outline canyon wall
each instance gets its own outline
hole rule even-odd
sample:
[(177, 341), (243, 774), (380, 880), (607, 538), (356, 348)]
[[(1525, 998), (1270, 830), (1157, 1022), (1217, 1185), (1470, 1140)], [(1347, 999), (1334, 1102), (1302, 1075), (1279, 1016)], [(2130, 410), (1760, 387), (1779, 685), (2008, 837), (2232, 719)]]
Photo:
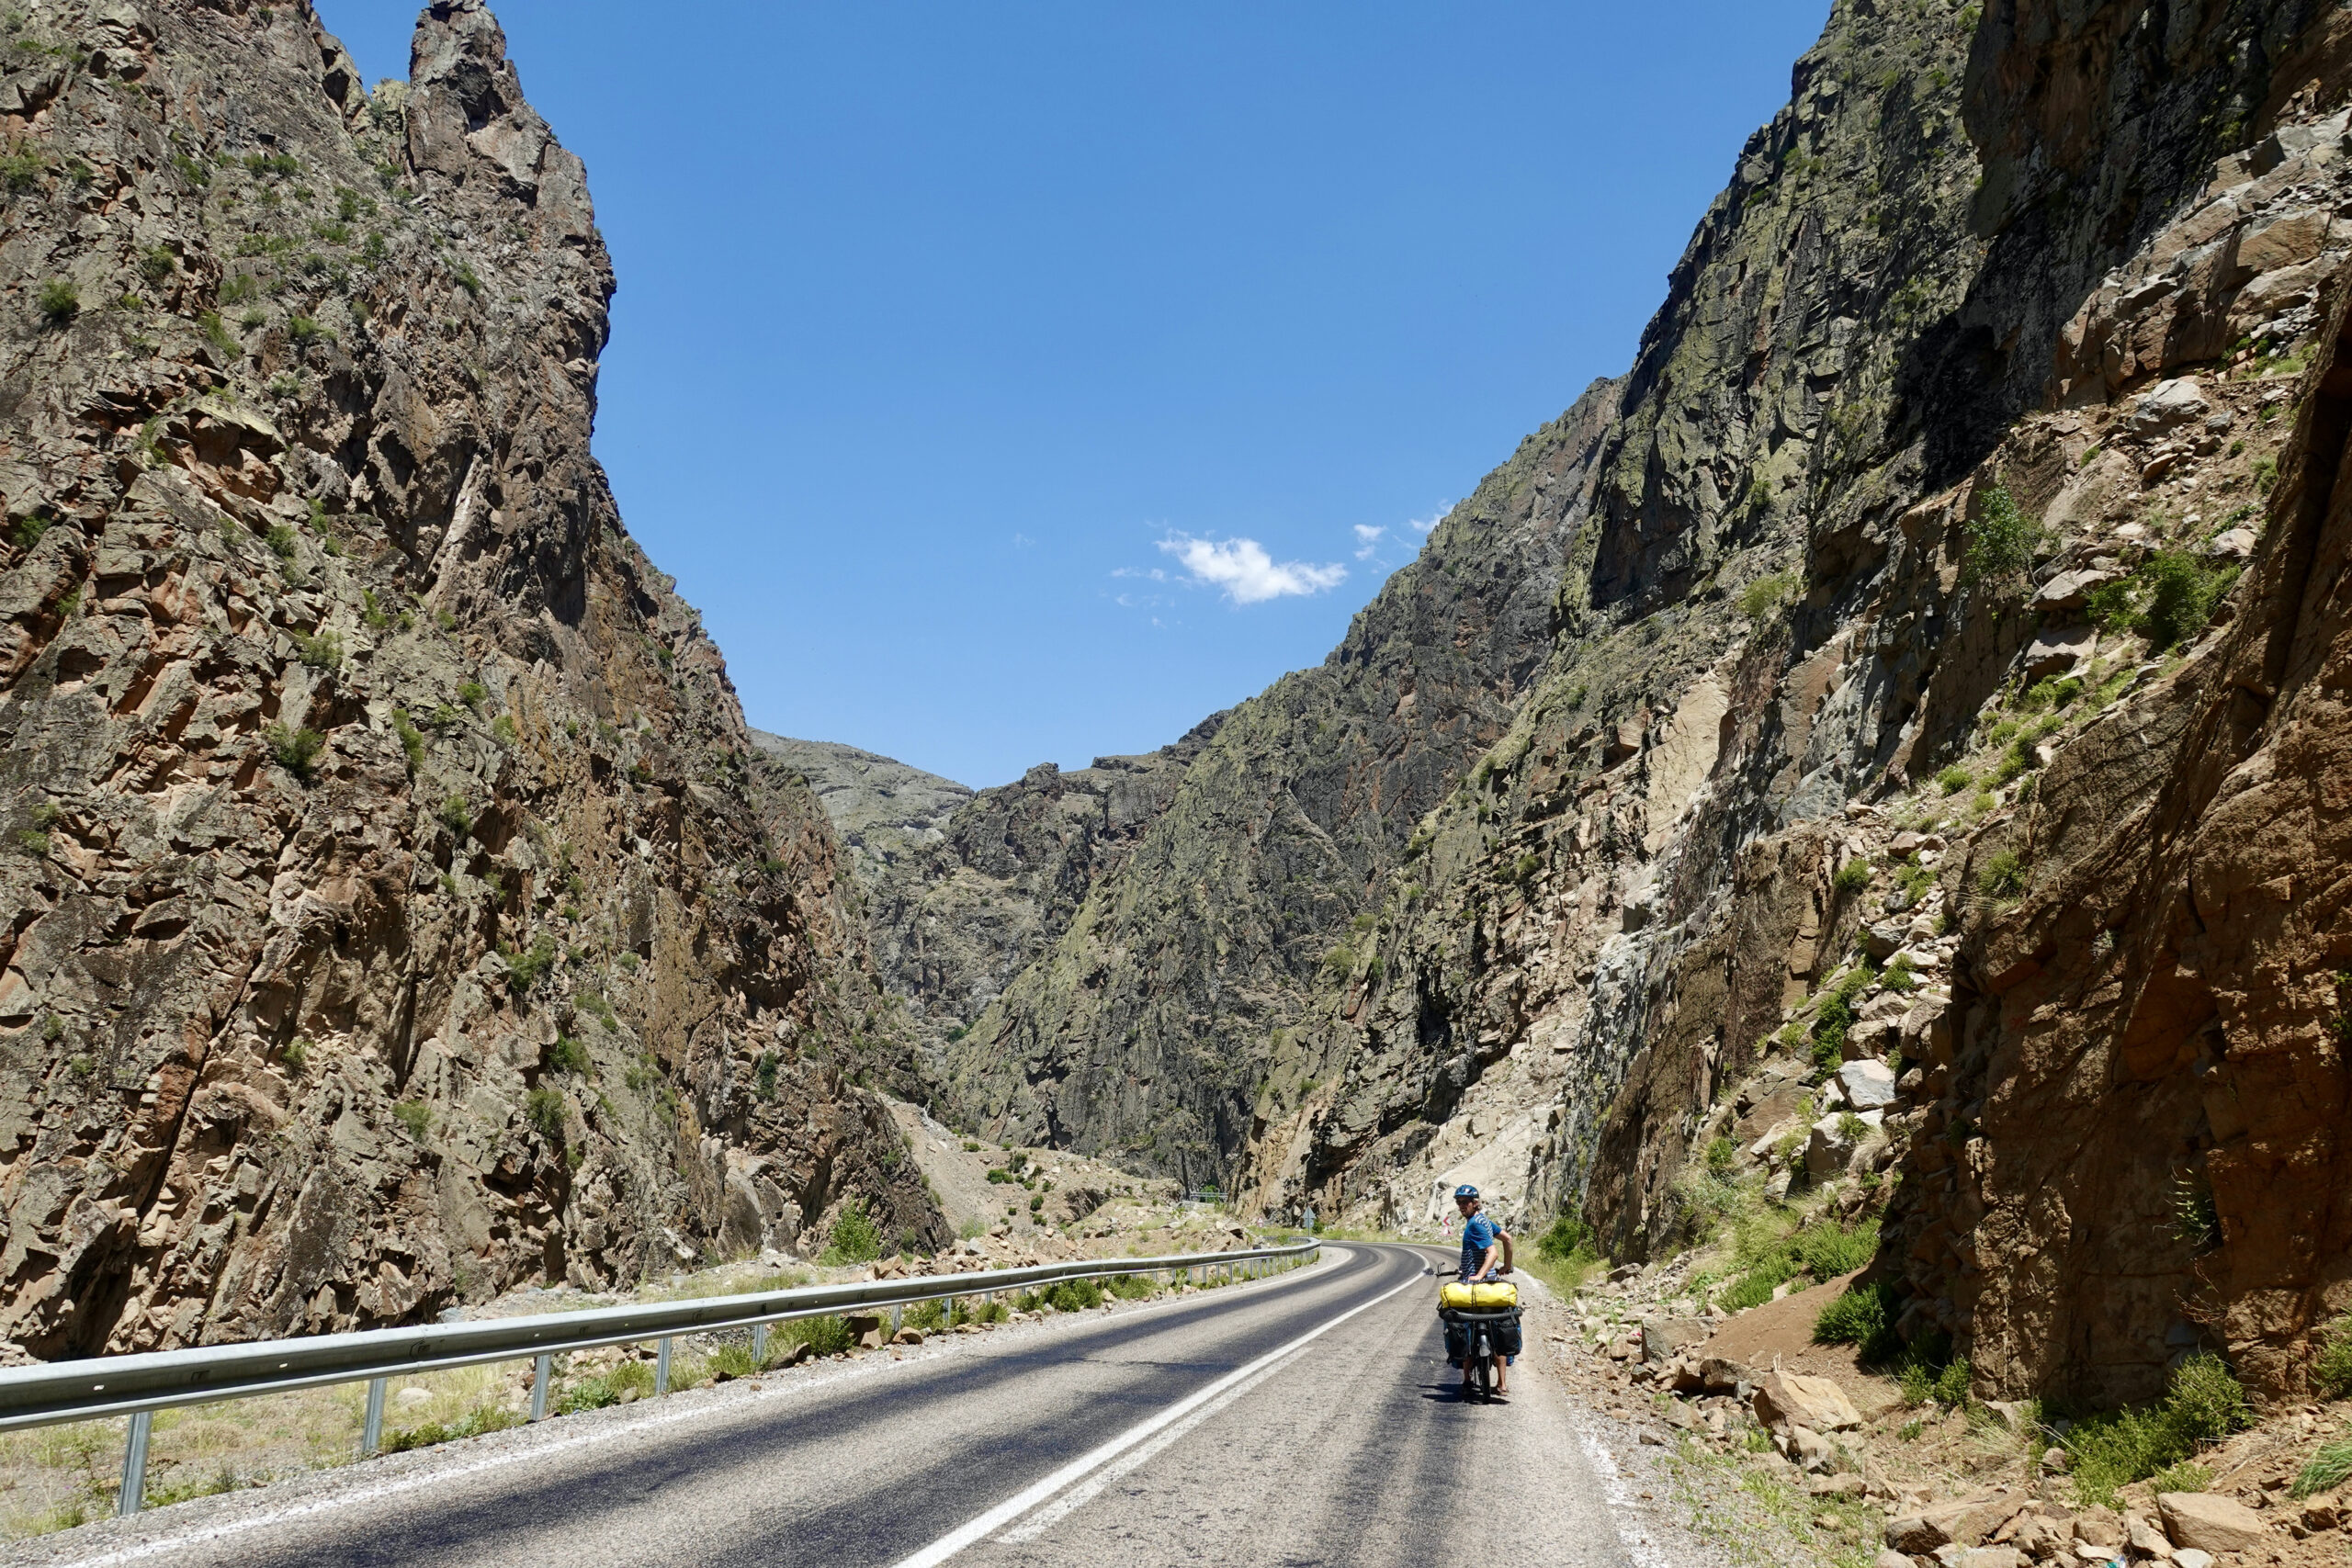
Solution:
[(0, 558), (0, 1334), (10, 1353), (45, 1357), (414, 1320), (528, 1280), (621, 1283), (703, 1254), (803, 1244), (854, 1193), (894, 1232), (937, 1238), (941, 1224), (873, 1088), (915, 1090), (914, 1064), (865, 952), (837, 840), (804, 784), (762, 777), (718, 650), (624, 529), (589, 442), (612, 277), (580, 164), (524, 100), (495, 22), (477, 0), (437, 0), (418, 22), (411, 80), (365, 91), (353, 62), (300, 0), (89, 0), (11, 14), (0, 81), (0, 491), (7, 530)]

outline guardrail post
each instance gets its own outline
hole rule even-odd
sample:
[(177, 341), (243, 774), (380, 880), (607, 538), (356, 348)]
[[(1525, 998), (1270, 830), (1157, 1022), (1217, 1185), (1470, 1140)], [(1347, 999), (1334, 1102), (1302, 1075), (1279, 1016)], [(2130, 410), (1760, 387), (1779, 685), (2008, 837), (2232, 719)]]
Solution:
[(903, 1322), (903, 1303), (893, 1303), (891, 1316), (891, 1333), (894, 1339), (902, 1327)]
[(361, 1443), (361, 1458), (374, 1458), (380, 1448), (384, 1405), (389, 1378), (378, 1377), (369, 1381), (367, 1397)]
[(769, 1325), (763, 1323), (753, 1326), (753, 1358), (755, 1370), (763, 1369), (766, 1362)]
[(657, 1359), (655, 1397), (664, 1396), (668, 1391), (673, 1348), (673, 1339), (665, 1336), (659, 1342)]
[(544, 1419), (551, 1381), (551, 1354), (541, 1354), (536, 1358), (531, 1395), (529, 1421), (536, 1423)]
[(130, 1416), (117, 1514), (127, 1517), (141, 1509), (153, 1412), (141, 1411)]

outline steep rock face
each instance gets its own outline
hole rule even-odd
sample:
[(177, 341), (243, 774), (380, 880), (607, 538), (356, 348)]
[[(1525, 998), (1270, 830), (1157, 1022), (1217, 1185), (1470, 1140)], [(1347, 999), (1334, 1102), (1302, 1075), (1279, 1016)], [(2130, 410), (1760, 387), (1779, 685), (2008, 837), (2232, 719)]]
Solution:
[(895, 761), (837, 743), (797, 740), (753, 729), (750, 732), (771, 773), (799, 777), (813, 790), (847, 852), (862, 886), (876, 886), (893, 867), (902, 866), (944, 840), (956, 811), (974, 797), (970, 788)]
[(107, 0), (34, 7), (15, 32), (0, 106), (10, 156), (0, 263), (0, 485), (9, 527), (0, 586), (0, 1338), (38, 1357), (408, 1320), (534, 1277), (607, 1284), (706, 1247), (788, 1244), (854, 1191), (899, 1229), (936, 1226), (882, 1105), (848, 1080), (907, 1073), (839, 897), (838, 846), (806, 790), (763, 789), (718, 651), (623, 530), (588, 442), (611, 277), (580, 167), (523, 99), (496, 24), (476, 0), (440, 0), (419, 20), (412, 80), (371, 96), (306, 5)]
[(1195, 1181), (1223, 1179), (1250, 1135), (1255, 1087), (1286, 1057), (1288, 1030), (1353, 919), (1403, 852), (1416, 822), (1501, 730), (1547, 644), (1569, 510), (1593, 458), (1599, 419), (1615, 387), (1601, 382), (1565, 417), (1538, 434), (1439, 525), (1420, 560), (1396, 574), (1321, 667), (1295, 673), (1224, 716), (1190, 758), (1168, 801), (1116, 870), (1094, 882), (1067, 929), (948, 1049), (947, 1100), (956, 1113), (1001, 1138), (1062, 1143)]
[[(1420, 1219), (1456, 1179), (1498, 1190), (1508, 1213), (1583, 1212), (1620, 1257), (1687, 1236), (1700, 1201), (1690, 1154), (1711, 1136), (1799, 1152), (1775, 1179), (1898, 1179), (1880, 1268), (1900, 1286), (1905, 1332), (1948, 1335), (1988, 1392), (2140, 1399), (2202, 1342), (2222, 1348), (2261, 1386), (2292, 1389), (2312, 1325), (2351, 1297), (2344, 1259), (2339, 1079), (2344, 932), (2332, 779), (2343, 542), (2333, 493), (2348, 418), (2334, 400), (2329, 295), (2352, 248), (2345, 210), (2344, 25), (2314, 6), (1989, 8), (1973, 38), (1956, 21), (1841, 6), (1798, 73), (1792, 107), (1749, 145), (1609, 413), (1588, 492), (1573, 516), (1560, 639), (1509, 732), (1422, 828), (1343, 977), (1327, 986), (1294, 1043), (1302, 1094), (1263, 1097), (1250, 1184), (1264, 1207)], [(1826, 981), (1866, 985), (1848, 1057), (1870, 1057), (1885, 1082), (1900, 1075), (1884, 1132), (1856, 1142), (1829, 1117)], [(1745, 1101), (1724, 1098), (1766, 1053), (1826, 1038), (1827, 1066), (1787, 1062)], [(2252, 574), (2218, 612), (2227, 629), (2203, 629), (2233, 559), (2258, 550)], [(1852, 962), (1900, 952), (1916, 994), (1883, 985)], [(1949, 141), (1953, 91), (1976, 151)]]
[[(1965, 227), (1974, 164), (1933, 81), (1956, 78), (1968, 40), (1956, 17), (1840, 6), (1793, 74), (1794, 100), (1742, 151), (1735, 182), (1702, 219), (1620, 395), (1602, 412), (1587, 491), (1569, 515), (1577, 541), (1559, 593), (1559, 637), (1510, 728), (1421, 830), (1422, 856), (1389, 892), (1356, 976), (1323, 1003), (1302, 1071), (1324, 1089), (1268, 1127), (1254, 1173), (1261, 1202), (1336, 1204), (1418, 1218), (1440, 1188), (1470, 1179), (1535, 1212), (1583, 1189), (1609, 1102), (1636, 1055), (1674, 957), (1720, 909), (1744, 841), (1835, 813), (1853, 784), (1895, 753), (1933, 649), (1894, 648), (1883, 663), (1849, 584), (1884, 562), (1892, 523), (1923, 472), (1925, 413), (1902, 390), (1935, 322), (1961, 301), (1981, 251)], [(1808, 894), (1802, 944), (1792, 915), (1761, 978), (1719, 987), (1770, 1005), (1818, 965), (1823, 923)], [(1882, 712), (1859, 713), (1865, 679)]]

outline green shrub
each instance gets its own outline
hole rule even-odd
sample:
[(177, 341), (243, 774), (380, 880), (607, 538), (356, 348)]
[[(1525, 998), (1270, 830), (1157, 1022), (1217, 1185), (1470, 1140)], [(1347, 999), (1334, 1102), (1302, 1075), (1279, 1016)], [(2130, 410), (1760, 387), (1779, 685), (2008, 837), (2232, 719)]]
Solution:
[(339, 671), (343, 662), (344, 653), (339, 635), (332, 630), (323, 630), (313, 636), (306, 636), (298, 632), (289, 634), (294, 642), (300, 661), (307, 667), (326, 671)]
[(549, 1144), (559, 1148), (563, 1146), (567, 1108), (563, 1096), (553, 1089), (538, 1088), (529, 1091), (526, 1103), (526, 1119), (529, 1126)]
[(1017, 1179), (1007, 1171), (1000, 1168), (990, 1167), (987, 1172), (986, 1179), (990, 1184), (1006, 1184), (1013, 1182)]
[(2179, 642), (2193, 640), (2211, 620), (2214, 608), (2238, 575), (2236, 567), (2209, 568), (2185, 551), (2162, 551), (2150, 559), (2137, 575), (2146, 581), (2146, 604), (2140, 618), (2154, 650), (2161, 651)]
[(559, 947), (551, 933), (541, 932), (526, 951), (502, 947), (501, 953), (508, 967), (510, 988), (517, 994), (527, 992), (550, 968), (558, 956)]
[(264, 737), (274, 761), (288, 773), (305, 782), (311, 778), (315, 761), (323, 748), (325, 738), (319, 732), (306, 728), (291, 728), (282, 724), (274, 724), (264, 728)]
[(2027, 867), (2015, 851), (2004, 848), (1992, 855), (1979, 873), (1977, 882), (1978, 891), (1986, 897), (2000, 900), (2012, 900), (2022, 897), (2027, 886)]
[(496, 1406), (481, 1406), (453, 1424), (430, 1423), (414, 1428), (387, 1433), (382, 1440), (382, 1452), (397, 1453), (523, 1425), (523, 1416)]
[(1768, 1277), (1767, 1271), (1752, 1270), (1742, 1276), (1717, 1299), (1723, 1311), (1733, 1313), (1740, 1312), (1770, 1302), (1781, 1280)]
[(2030, 566), (2041, 530), (2023, 514), (2005, 489), (1996, 486), (1984, 491), (1978, 514), (1967, 521), (1966, 575), (1974, 581), (1998, 583), (2020, 577)]
[(60, 277), (51, 279), (43, 284), (37, 294), (37, 303), (42, 318), (51, 326), (63, 326), (77, 316), (81, 308), (76, 287), (71, 280)]
[(2327, 1328), (2312, 1369), (2314, 1384), (2324, 1398), (2335, 1399), (2352, 1394), (2352, 1312), (2335, 1318)]
[(516, 728), (511, 715), (500, 714), (493, 720), (491, 728), (493, 738), (501, 744), (511, 748), (518, 743), (519, 739)]
[(1917, 988), (1919, 982), (1911, 966), (1908, 953), (1898, 953), (1881, 974), (1880, 982), (1883, 988), (1897, 993), (1908, 993)]
[(423, 736), (411, 720), (405, 710), (395, 707), (391, 714), (392, 728), (401, 746), (412, 772), (423, 766), (425, 759), (425, 749)]
[(161, 245), (144, 249), (138, 254), (137, 268), (142, 278), (152, 285), (158, 285), (172, 276), (177, 267), (177, 259), (168, 248)]
[(1872, 878), (1872, 866), (1866, 857), (1857, 856), (1849, 860), (1838, 868), (1833, 879), (1833, 886), (1838, 893), (1848, 895), (1858, 893), (1868, 887)]
[(1595, 1257), (1591, 1231), (1584, 1223), (1570, 1214), (1563, 1213), (1555, 1218), (1551, 1224), (1535, 1241), (1535, 1249), (1539, 1257), (1547, 1261), (1564, 1263)]
[(719, 1347), (705, 1360), (705, 1369), (715, 1381), (752, 1376), (761, 1370), (748, 1345), (731, 1343)]
[(306, 1067), (311, 1043), (298, 1036), (288, 1044), (280, 1054), (280, 1061), (292, 1075), (300, 1077)]
[(1897, 1306), (1894, 1286), (1884, 1281), (1872, 1284), (1856, 1284), (1822, 1308), (1814, 1324), (1813, 1339), (1820, 1344), (1846, 1344), (1857, 1346), (1865, 1363), (1882, 1363), (1895, 1359), (1902, 1348), (1894, 1327)]
[(1936, 775), (1936, 783), (1947, 797), (1958, 795), (1970, 788), (1974, 782), (1973, 774), (1965, 767), (1955, 764), (1944, 769)]
[(478, 707), (487, 699), (488, 694), (486, 687), (477, 681), (469, 680), (460, 683), (458, 693), (461, 701), (469, 706)]
[(461, 841), (470, 834), (473, 827), (473, 818), (468, 799), (463, 794), (454, 793), (446, 798), (436, 812), (437, 819)]
[(872, 1261), (881, 1255), (881, 1233), (859, 1201), (853, 1199), (844, 1201), (839, 1213), (820, 1261), (829, 1266), (837, 1266)]
[(1152, 1278), (1139, 1274), (1119, 1274), (1112, 1277), (1102, 1283), (1109, 1293), (1125, 1300), (1146, 1300), (1159, 1293), (1159, 1287)]
[(2200, 1449), (2250, 1425), (2252, 1416), (2244, 1390), (2219, 1358), (2203, 1352), (2187, 1359), (2174, 1373), (2166, 1398), (2156, 1406), (2090, 1416), (2076, 1422), (2064, 1438), (2079, 1500), (2112, 1506), (2118, 1487), (2157, 1475), (2192, 1460)]
[(0, 157), (0, 184), (12, 193), (21, 194), (35, 187), (45, 169), (45, 162), (37, 151), (28, 146), (19, 145)]
[(754, 1071), (754, 1077), (759, 1099), (772, 1102), (776, 1097), (780, 1057), (775, 1050), (769, 1050), (763, 1053), (757, 1060)]
[(1044, 1292), (1044, 1303), (1059, 1313), (1073, 1313), (1101, 1306), (1104, 1293), (1093, 1280), (1070, 1280), (1057, 1282)]
[(1773, 614), (1788, 597), (1795, 583), (1794, 575), (1787, 573), (1772, 573), (1758, 579), (1742, 590), (1737, 600), (1738, 612), (1751, 623), (1760, 623)]
[(574, 1414), (615, 1404), (632, 1390), (640, 1397), (650, 1394), (655, 1382), (655, 1371), (649, 1363), (628, 1360), (621, 1362), (605, 1373), (567, 1388), (555, 1403), (555, 1408), (561, 1414)]
[(2029, 689), (2023, 695), (2022, 705), (2027, 711), (2037, 712), (2047, 710), (2061, 711), (2072, 705), (2081, 696), (2085, 683), (2077, 677), (2045, 678)]
[(547, 1055), (548, 1063), (555, 1070), (582, 1077), (588, 1076), (593, 1071), (593, 1064), (584, 1043), (573, 1037), (560, 1033)]
[(1849, 1231), (1828, 1224), (1803, 1230), (1793, 1238), (1795, 1261), (1817, 1281), (1827, 1280), (1863, 1267), (1875, 1253), (1879, 1243), (1874, 1225), (1860, 1225)]
[(412, 1139), (423, 1144), (430, 1130), (433, 1117), (429, 1108), (420, 1101), (402, 1101), (393, 1107), (393, 1115)]
[(2321, 1492), (2332, 1490), (2352, 1478), (2352, 1438), (2341, 1438), (2322, 1446), (2299, 1472), (2290, 1489), (2290, 1495), (2299, 1500)]

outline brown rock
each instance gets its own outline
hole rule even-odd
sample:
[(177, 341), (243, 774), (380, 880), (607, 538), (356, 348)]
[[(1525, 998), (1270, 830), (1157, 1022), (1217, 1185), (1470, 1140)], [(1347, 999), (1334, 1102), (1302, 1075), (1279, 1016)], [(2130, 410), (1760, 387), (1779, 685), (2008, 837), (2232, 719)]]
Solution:
[(1758, 1421), (1770, 1429), (1795, 1423), (1820, 1431), (1846, 1430), (1860, 1427), (1863, 1419), (1839, 1384), (1832, 1379), (1772, 1371), (1761, 1374), (1756, 1384), (1752, 1403)]
[(2156, 1502), (2171, 1541), (2176, 1547), (2190, 1547), (2215, 1553), (2240, 1551), (2263, 1543), (2270, 1534), (2261, 1517), (2234, 1499), (2211, 1493), (2166, 1493), (2159, 1495)]

